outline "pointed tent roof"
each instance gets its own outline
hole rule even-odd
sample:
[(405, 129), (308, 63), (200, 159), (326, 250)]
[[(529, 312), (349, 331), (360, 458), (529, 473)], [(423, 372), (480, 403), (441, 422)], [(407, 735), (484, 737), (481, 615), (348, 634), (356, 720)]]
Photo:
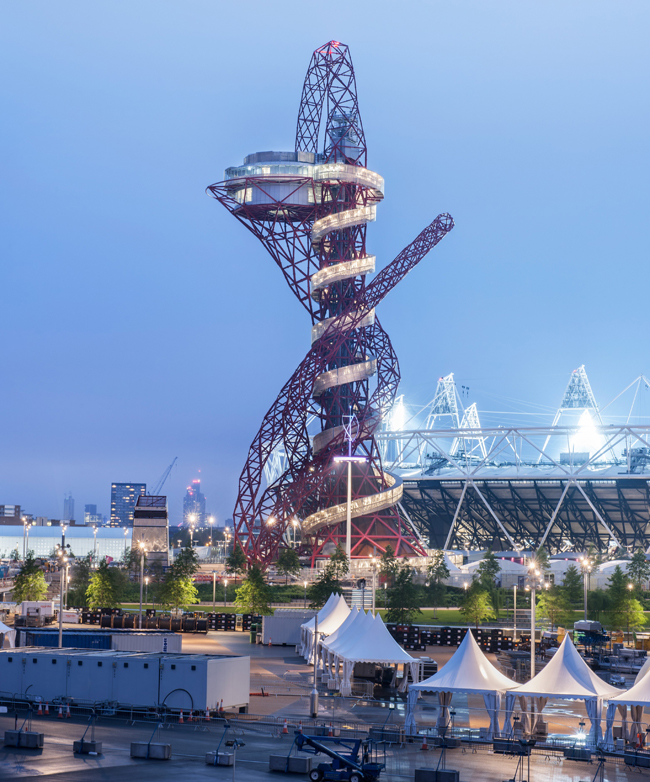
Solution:
[(411, 690), (442, 692), (487, 693), (511, 690), (517, 687), (517, 683), (503, 675), (487, 658), (476, 642), (472, 633), (469, 629), (463, 640), (455, 653), (440, 671), (422, 682), (410, 686)]
[(567, 634), (560, 647), (543, 670), (528, 682), (518, 687), (514, 692), (519, 695), (548, 696), (559, 698), (610, 698), (623, 693), (620, 689), (613, 687), (602, 680), (591, 670), (577, 651), (570, 638)]
[[(324, 605), (319, 611), (317, 615), (318, 616), (319, 626), (339, 602), (341, 596), (335, 593), (332, 593)], [(315, 617), (313, 617), (301, 625), (301, 628), (313, 631), (315, 624)]]
[(351, 639), (353, 643), (342, 650), (335, 651), (339, 657), (351, 662), (402, 663), (411, 663), (417, 660), (403, 650), (386, 629), (384, 622), (379, 614), (373, 619), (369, 613), (367, 617), (371, 620), (367, 630), (362, 633), (356, 633), (353, 627), (346, 632), (346, 637), (354, 635)]
[(631, 705), (641, 705), (650, 709), (650, 676), (646, 674), (637, 679), (634, 685), (628, 690), (619, 694), (614, 697), (610, 698), (610, 704)]
[(326, 637), (322, 639), (322, 645), (328, 645), (333, 643), (346, 632), (349, 626), (355, 622), (360, 613), (359, 607), (356, 607), (349, 611), (348, 615), (340, 626)]
[(638, 684), (641, 680), (650, 670), (650, 657), (648, 657), (638, 673), (635, 679), (634, 685)]
[(336, 654), (340, 655), (353, 646), (357, 638), (368, 630), (374, 619), (371, 614), (364, 611), (359, 611), (354, 619), (347, 628), (345, 632), (340, 634), (336, 639), (325, 638), (322, 643), (328, 650)]
[(338, 629), (351, 612), (347, 605), (343, 596), (339, 596), (339, 600), (335, 604), (333, 608), (322, 621), (319, 615), (318, 628), (318, 632), (319, 636), (328, 635)]

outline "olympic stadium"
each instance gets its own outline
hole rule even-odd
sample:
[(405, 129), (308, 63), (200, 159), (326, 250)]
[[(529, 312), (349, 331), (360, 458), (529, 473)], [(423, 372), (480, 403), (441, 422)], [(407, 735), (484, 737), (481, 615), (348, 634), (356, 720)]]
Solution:
[(642, 375), (624, 388), (612, 401), (600, 408), (583, 365), (573, 371), (555, 412), (536, 413), (537, 417), (553, 416), (551, 424), (527, 426), (507, 423), (508, 412), (502, 413), (504, 424), (481, 426), (481, 412), (474, 403), (463, 408), (464, 386), (459, 393), (453, 374), (439, 379), (433, 400), (415, 412), (400, 396), (383, 432), (377, 435), (385, 469), (404, 481), (400, 510), (428, 548), (462, 549), (531, 550), (543, 545), (550, 552), (629, 549), (650, 547), (650, 415), (644, 414), (650, 403), (650, 383)]

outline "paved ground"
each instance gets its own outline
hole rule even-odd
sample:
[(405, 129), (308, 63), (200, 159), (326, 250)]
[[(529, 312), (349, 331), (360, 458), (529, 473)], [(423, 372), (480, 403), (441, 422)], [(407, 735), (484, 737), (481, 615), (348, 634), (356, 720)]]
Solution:
[[(154, 782), (208, 780), (233, 780), (233, 768), (205, 766), (204, 753), (215, 748), (223, 733), (222, 727), (212, 723), (209, 728), (184, 725), (162, 730), (155, 739), (172, 745), (172, 760), (167, 762), (131, 760), (129, 756), (129, 745), (132, 740), (149, 741), (153, 732), (149, 726), (127, 724), (123, 721), (99, 722), (95, 737), (103, 742), (103, 755), (99, 757), (75, 757), (71, 751), (72, 741), (79, 738), (85, 726), (78, 720), (59, 722), (50, 718), (32, 726), (45, 733), (45, 745), (42, 751), (17, 750), (10, 748), (0, 748), (0, 780), (27, 780), (46, 777), (50, 780), (69, 780), (73, 782)], [(275, 736), (252, 729), (242, 733), (238, 731), (235, 737), (246, 744), (239, 750), (234, 779), (244, 782), (268, 779), (278, 779), (278, 775), (268, 773), (268, 754), (289, 754), (294, 736)], [(485, 750), (474, 752), (470, 748), (447, 751), (446, 767), (460, 770), (460, 781), (502, 782), (514, 776), (516, 762), (513, 758), (496, 756)], [(530, 782), (581, 782), (592, 779), (596, 769), (595, 764), (578, 763), (535, 754), (531, 760)], [(415, 768), (438, 765), (439, 751), (422, 752), (416, 743), (388, 751), (385, 780), (412, 780)], [(626, 767), (622, 763), (609, 759), (606, 765), (605, 779), (611, 782), (623, 782), (650, 778)], [(1, 715), (0, 732), (13, 727), (13, 717)], [(300, 774), (296, 779), (307, 779)]]

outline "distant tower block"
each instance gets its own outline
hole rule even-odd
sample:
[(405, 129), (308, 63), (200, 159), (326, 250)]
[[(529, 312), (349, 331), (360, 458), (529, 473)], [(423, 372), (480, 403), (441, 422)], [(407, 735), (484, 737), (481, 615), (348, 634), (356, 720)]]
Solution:
[(169, 563), (169, 539), (168, 516), (166, 496), (158, 496), (140, 495), (137, 500), (134, 512), (132, 543), (133, 549), (137, 551), (142, 542), (146, 550), (146, 563), (158, 562), (165, 568)]

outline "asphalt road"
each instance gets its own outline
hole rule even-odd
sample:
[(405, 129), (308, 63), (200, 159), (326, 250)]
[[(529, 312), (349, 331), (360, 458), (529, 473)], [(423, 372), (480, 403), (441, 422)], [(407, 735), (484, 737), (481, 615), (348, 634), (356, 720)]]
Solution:
[[(69, 780), (73, 782), (158, 782), (206, 780), (233, 780), (233, 767), (214, 767), (205, 765), (205, 753), (214, 749), (223, 736), (223, 726), (212, 722), (209, 726), (177, 725), (158, 731), (153, 740), (172, 744), (171, 761), (132, 760), (129, 755), (130, 741), (150, 741), (154, 726), (111, 720), (100, 721), (96, 729), (96, 739), (103, 742), (103, 755), (99, 757), (80, 757), (72, 755), (72, 742), (80, 738), (85, 728), (84, 720), (60, 720), (51, 717), (33, 721), (33, 728), (45, 733), (45, 749), (37, 751), (0, 748), (0, 780), (27, 780), (46, 777), (50, 780)], [(279, 778), (268, 771), (268, 754), (289, 754), (294, 736), (274, 736), (263, 728), (257, 730), (252, 726), (244, 731), (230, 731), (228, 736), (245, 743), (238, 751), (235, 779), (244, 782)], [(475, 752), (468, 748), (447, 751), (446, 766), (460, 770), (460, 782), (500, 782), (514, 777), (516, 759), (494, 755), (484, 749)], [(540, 754), (531, 758), (530, 782), (586, 782), (594, 777), (595, 764), (578, 763)], [(417, 743), (388, 751), (385, 780), (413, 780), (415, 768), (437, 766), (439, 751), (422, 752)], [(650, 775), (627, 769), (622, 763), (608, 759), (604, 779), (614, 782), (649, 779)], [(13, 715), (0, 715), (0, 731), (14, 728)], [(301, 775), (296, 779), (307, 779)]]

